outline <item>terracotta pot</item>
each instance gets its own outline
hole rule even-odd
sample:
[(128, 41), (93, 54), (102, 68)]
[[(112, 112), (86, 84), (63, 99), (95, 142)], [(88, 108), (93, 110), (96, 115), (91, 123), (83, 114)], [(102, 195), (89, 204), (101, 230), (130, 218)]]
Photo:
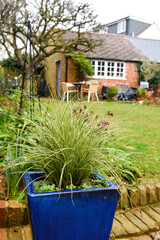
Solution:
[(144, 99), (145, 98), (137, 98), (137, 100), (141, 105), (143, 103)]
[(115, 96), (111, 98), (114, 102), (115, 101), (117, 100), (117, 96)]

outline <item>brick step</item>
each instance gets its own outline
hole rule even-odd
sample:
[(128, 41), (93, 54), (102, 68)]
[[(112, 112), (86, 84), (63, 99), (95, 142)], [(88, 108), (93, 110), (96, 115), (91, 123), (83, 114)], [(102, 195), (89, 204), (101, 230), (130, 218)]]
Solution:
[(0, 228), (0, 240), (33, 240), (30, 225), (26, 225), (26, 226), (17, 227), (7, 228)]
[(21, 202), (21, 203), (15, 200), (6, 201), (2, 200), (0, 200), (0, 228), (10, 227), (17, 226), (25, 225), (29, 223), (28, 216), (28, 214), (27, 205), (25, 201)]

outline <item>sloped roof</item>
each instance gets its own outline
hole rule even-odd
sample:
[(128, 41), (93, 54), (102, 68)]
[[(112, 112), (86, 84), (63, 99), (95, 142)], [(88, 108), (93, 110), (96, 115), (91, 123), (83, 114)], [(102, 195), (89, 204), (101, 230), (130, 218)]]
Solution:
[(100, 37), (102, 40), (102, 45), (98, 46), (94, 51), (95, 52), (88, 52), (86, 55), (87, 57), (104, 59), (113, 60), (132, 61), (141, 61), (146, 60), (149, 58), (142, 52), (124, 35), (111, 34), (107, 34), (93, 33), (91, 37), (98, 40)]
[[(102, 43), (93, 50), (95, 51), (85, 53), (86, 57), (91, 58), (100, 59), (122, 61), (139, 61), (150, 60), (154, 61), (155, 60), (159, 62), (160, 62), (160, 40), (144, 39), (136, 37), (126, 36), (128, 35), (122, 35), (103, 33), (85, 33), (85, 37), (90, 38), (96, 40), (102, 40)], [(74, 32), (68, 32), (64, 34), (66, 39), (70, 40), (75, 38), (77, 34)]]
[(146, 56), (151, 60), (154, 61), (160, 62), (160, 41), (158, 40), (145, 39), (135, 38), (127, 37), (130, 42), (137, 48)]

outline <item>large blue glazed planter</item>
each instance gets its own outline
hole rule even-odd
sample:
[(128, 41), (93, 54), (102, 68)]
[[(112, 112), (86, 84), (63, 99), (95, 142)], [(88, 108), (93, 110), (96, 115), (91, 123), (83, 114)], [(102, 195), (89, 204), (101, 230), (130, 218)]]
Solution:
[[(88, 189), (57, 191), (46, 193), (36, 193), (34, 189), (33, 182), (34, 179), (43, 178), (44, 172), (29, 172), (24, 174), (25, 186), (26, 184), (29, 210), (32, 229), (34, 240), (109, 240), (109, 238), (116, 209), (118, 200), (119, 192), (118, 186), (108, 181), (109, 187), (94, 188)], [(103, 176), (96, 175), (100, 178), (103, 179)]]

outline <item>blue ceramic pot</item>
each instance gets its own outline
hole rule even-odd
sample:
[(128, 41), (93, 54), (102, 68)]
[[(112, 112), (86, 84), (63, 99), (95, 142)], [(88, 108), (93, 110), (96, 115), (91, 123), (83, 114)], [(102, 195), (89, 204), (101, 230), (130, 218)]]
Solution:
[[(44, 172), (29, 172), (24, 174), (24, 178), (27, 190), (27, 194), (30, 217), (32, 228), (34, 240), (109, 240), (109, 238), (116, 209), (118, 200), (119, 193), (118, 186), (108, 181), (109, 187), (94, 188), (88, 189), (69, 190), (61, 191), (57, 191), (46, 193), (36, 193), (33, 184), (33, 180), (39, 178), (43, 178)], [(103, 177), (98, 175), (99, 178), (103, 179)]]

